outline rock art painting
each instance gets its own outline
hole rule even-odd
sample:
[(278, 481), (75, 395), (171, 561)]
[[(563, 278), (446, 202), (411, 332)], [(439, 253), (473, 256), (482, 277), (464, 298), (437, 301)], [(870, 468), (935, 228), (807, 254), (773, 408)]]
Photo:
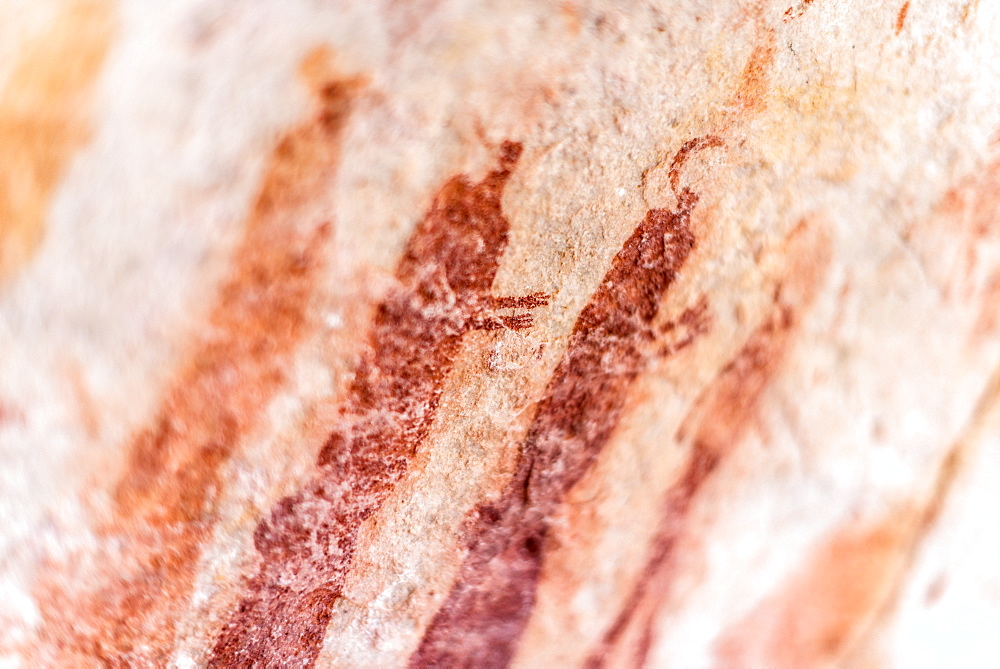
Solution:
[(475, 185), (462, 175), (449, 181), (436, 197), (432, 207), (409, 240), (395, 275), (400, 285), (378, 306), (370, 335), (370, 351), (362, 360), (341, 410), (342, 424), (330, 435), (319, 454), (317, 475), (302, 491), (283, 499), (254, 533), (254, 545), (261, 555), (262, 567), (213, 650), (210, 666), (312, 664), (316, 660), (330, 615), (350, 566), (359, 526), (376, 511), (394, 485), (402, 476), (426, 437), (440, 400), (443, 385), (463, 335), (471, 330), (523, 329), (531, 326), (530, 309), (546, 304), (546, 296), (493, 297), (490, 290), (508, 239), (509, 224), (502, 211), (503, 189), (523, 149), (518, 143), (503, 142), (497, 168)]
[(404, 2), (19, 0), (0, 4), (0, 667), (980, 667), (1000, 665), (1000, 535), (989, 515), (1000, 501), (1000, 105), (1000, 9), (982, 0), (569, 0), (557, 3), (418, 0)]
[[(312, 325), (306, 311), (323, 265), (323, 251), (333, 231), (331, 221), (319, 221), (301, 232), (287, 226), (285, 216), (302, 208), (338, 167), (339, 141), (358, 82), (345, 80), (315, 81), (317, 111), (279, 140), (248, 219), (228, 277), (220, 287), (217, 302), (210, 315), (211, 331), (193, 350), (175, 385), (167, 392), (157, 416), (128, 444), (126, 473), (113, 490), (113, 516), (100, 531), (125, 548), (116, 565), (100, 578), (109, 582), (80, 599), (85, 616), (62, 606), (77, 584), (70, 584), (68, 593), (54, 584), (44, 585), (46, 634), (69, 654), (79, 653), (103, 661), (133, 663), (167, 661), (172, 629), (170, 600), (187, 596), (193, 584), (200, 544), (211, 531), (213, 502), (220, 485), (220, 471), (251, 432), (260, 426), (260, 407), (280, 390), (293, 352)], [(323, 59), (319, 50), (309, 60)]]
[(511, 661), (520, 633), (531, 611), (542, 560), (550, 515), (570, 488), (582, 477), (610, 438), (622, 414), (630, 387), (652, 354), (657, 338), (653, 325), (661, 300), (697, 243), (690, 228), (690, 217), (699, 197), (687, 187), (679, 188), (679, 170), (690, 152), (723, 145), (719, 137), (709, 136), (687, 141), (673, 159), (669, 175), (678, 203), (677, 210), (650, 210), (613, 260), (612, 266), (574, 326), (569, 345), (546, 390), (520, 452), (518, 468), (499, 501), (477, 509), (468, 533), (469, 553), (458, 579), (409, 666), (503, 666)]

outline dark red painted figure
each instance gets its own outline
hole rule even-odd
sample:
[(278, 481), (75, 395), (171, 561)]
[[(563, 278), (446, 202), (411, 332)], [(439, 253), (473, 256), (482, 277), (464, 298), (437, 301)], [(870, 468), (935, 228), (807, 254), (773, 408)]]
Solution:
[(522, 151), (519, 143), (503, 143), (497, 168), (476, 185), (459, 176), (446, 184), (412, 236), (396, 271), (398, 285), (378, 307), (369, 336), (370, 351), (362, 358), (341, 410), (340, 425), (330, 436), (319, 455), (317, 475), (301, 491), (282, 500), (255, 532), (254, 543), (262, 558), (260, 569), (248, 586), (248, 592), (216, 642), (209, 666), (311, 666), (318, 656), (334, 602), (340, 595), (350, 567), (361, 523), (379, 509), (407, 469), (418, 448), (427, 435), (463, 335), (473, 329), (522, 329), (531, 326), (531, 314), (496, 315), (496, 309), (512, 308), (529, 309), (546, 304), (546, 296), (539, 294), (516, 298), (496, 298), (489, 294), (507, 241), (509, 225), (501, 210), (502, 192)]
[(509, 665), (534, 604), (550, 519), (569, 490), (585, 475), (609, 440), (622, 417), (629, 390), (656, 350), (653, 323), (665, 294), (696, 243), (690, 228), (690, 217), (699, 197), (688, 188), (679, 188), (679, 169), (690, 152), (723, 144), (719, 138), (710, 136), (688, 141), (674, 157), (669, 175), (678, 202), (676, 210), (652, 209), (620, 250), (595, 294), (576, 321), (569, 344), (539, 404), (535, 418), (522, 445), (517, 469), (498, 502), (478, 508), (469, 526), (469, 551), (457, 581), (410, 662), (411, 667), (501, 667)]

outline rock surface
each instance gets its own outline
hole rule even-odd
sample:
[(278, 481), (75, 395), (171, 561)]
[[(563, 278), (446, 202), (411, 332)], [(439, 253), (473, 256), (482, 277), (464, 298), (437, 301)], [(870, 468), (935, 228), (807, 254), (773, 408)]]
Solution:
[(1000, 533), (991, 515), (1000, 498), (1000, 49), (1000, 4), (979, 0), (865, 2), (836, 0), (631, 2), (217, 0), (11, 0), (0, 8), (0, 662), (24, 666), (429, 666), (896, 667), (987, 666), (1000, 662)]

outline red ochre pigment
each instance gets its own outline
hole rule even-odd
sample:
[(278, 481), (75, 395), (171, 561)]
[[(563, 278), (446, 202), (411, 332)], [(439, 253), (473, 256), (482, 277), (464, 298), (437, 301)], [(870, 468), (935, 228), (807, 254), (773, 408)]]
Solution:
[(508, 237), (509, 224), (501, 209), (502, 192), (521, 153), (521, 145), (506, 141), (501, 148), (498, 167), (476, 185), (459, 176), (446, 184), (411, 237), (396, 272), (399, 284), (376, 310), (369, 337), (370, 353), (362, 358), (341, 410), (339, 425), (320, 451), (317, 474), (302, 490), (280, 501), (254, 534), (254, 543), (263, 560), (245, 595), (214, 646), (209, 666), (311, 666), (318, 656), (334, 602), (341, 593), (350, 566), (361, 524), (379, 509), (407, 469), (422, 441), (427, 435), (463, 335), (473, 329), (521, 329), (531, 326), (530, 314), (496, 315), (495, 310), (505, 308), (530, 309), (547, 303), (544, 295), (496, 299), (490, 292)]
[(326, 77), (313, 86), (317, 105), (311, 116), (284, 134), (273, 151), (245, 227), (244, 235), (233, 254), (233, 267), (223, 282), (204, 328), (150, 423), (137, 432), (128, 445), (128, 465), (114, 492), (114, 516), (101, 531), (111, 547), (124, 546), (123, 553), (103, 557), (107, 566), (92, 591), (76, 592), (61, 578), (36, 584), (45, 622), (40, 637), (60, 654), (59, 664), (75, 664), (91, 657), (111, 665), (166, 665), (173, 645), (178, 606), (190, 595), (202, 546), (212, 532), (214, 503), (224, 485), (223, 468), (249, 435), (261, 426), (261, 407), (285, 386), (285, 372), (296, 350), (314, 328), (307, 312), (323, 273), (325, 250), (333, 228), (327, 221), (293, 227), (287, 220), (323, 195), (339, 169), (341, 138), (361, 83)]
[(623, 416), (629, 389), (650, 360), (656, 335), (653, 323), (665, 294), (695, 245), (689, 219), (699, 197), (688, 188), (679, 189), (679, 169), (691, 152), (723, 144), (719, 137), (709, 136), (688, 141), (675, 155), (669, 175), (678, 202), (676, 210), (651, 209), (613, 260), (612, 266), (575, 324), (568, 347), (547, 388), (523, 444), (516, 472), (497, 502), (478, 508), (470, 523), (469, 552), (452, 589), (410, 662), (411, 667), (439, 666), (498, 667), (509, 665), (534, 604), (550, 518), (569, 491), (592, 466)]

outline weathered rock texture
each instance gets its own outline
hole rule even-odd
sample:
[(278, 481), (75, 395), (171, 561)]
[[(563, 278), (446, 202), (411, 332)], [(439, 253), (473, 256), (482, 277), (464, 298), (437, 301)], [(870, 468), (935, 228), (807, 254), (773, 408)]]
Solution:
[(993, 519), (1000, 500), (1000, 4), (991, 0), (580, 2), (445, 0), (181, 0), (9, 0), (0, 8), (0, 663), (26, 666), (935, 667), (1000, 663), (1000, 530)]

